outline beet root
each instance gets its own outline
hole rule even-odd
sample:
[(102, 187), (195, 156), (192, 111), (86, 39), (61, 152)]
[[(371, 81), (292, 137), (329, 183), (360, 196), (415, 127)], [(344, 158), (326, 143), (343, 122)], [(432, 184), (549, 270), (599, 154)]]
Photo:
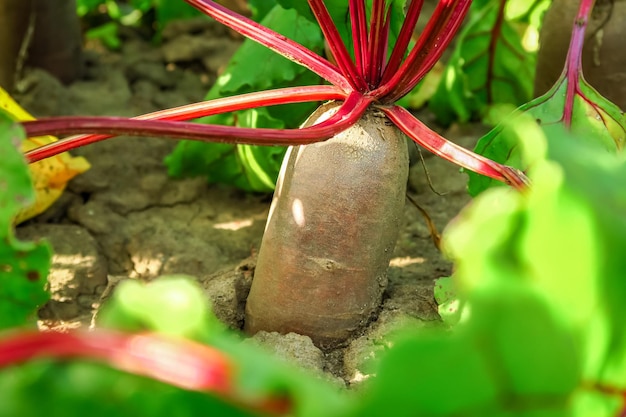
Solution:
[[(245, 330), (251, 334), (261, 330), (285, 333), (293, 332), (311, 337), (315, 344), (323, 348), (339, 346), (369, 322), (377, 313), (387, 281), (386, 273), (402, 221), (408, 171), (408, 154), (406, 139), (385, 117), (369, 110), (357, 124), (325, 142), (290, 148), (283, 162), (259, 254), (251, 290), (247, 300)], [(304, 125), (310, 125), (331, 115), (337, 108), (337, 104), (329, 103), (319, 108)]]

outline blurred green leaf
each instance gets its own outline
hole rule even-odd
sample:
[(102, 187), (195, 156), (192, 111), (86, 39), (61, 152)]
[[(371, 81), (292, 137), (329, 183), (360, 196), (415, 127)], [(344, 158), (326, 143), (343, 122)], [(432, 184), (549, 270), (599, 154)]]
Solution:
[[(502, 282), (492, 288), (485, 288), (475, 292), (468, 300), (470, 307), (472, 318), (468, 326), (475, 331), (476, 343), (480, 345), (488, 340), (490, 348), (484, 348), (483, 353), (492, 359), (491, 367), (496, 377), (507, 385), (499, 387), (520, 400), (522, 407), (542, 409), (544, 405), (539, 401), (533, 405), (536, 398), (550, 398), (554, 408), (566, 409), (569, 395), (576, 389), (581, 380), (580, 348), (577, 344), (578, 340), (550, 309), (550, 302), (533, 291), (529, 286)], [(507, 404), (502, 404), (503, 409), (507, 408)]]
[(20, 209), (34, 202), (34, 195), (25, 159), (19, 150), (24, 137), (24, 132), (4, 110), (0, 110), (0, 153), (2, 157), (0, 165), (0, 236), (5, 239), (13, 234), (13, 218)]
[[(570, 186), (572, 194), (578, 201), (578, 205), (585, 205), (587, 215), (593, 219), (593, 223), (576, 221), (576, 227), (583, 229), (574, 233), (569, 229), (566, 235), (578, 239), (585, 237), (592, 242), (568, 243), (568, 246), (592, 246), (583, 259), (569, 258), (568, 262), (580, 265), (580, 270), (570, 266), (565, 270), (575, 278), (591, 269), (592, 283), (579, 283), (573, 278), (566, 287), (561, 286), (559, 296), (565, 303), (569, 301), (571, 317), (582, 320), (581, 313), (592, 311), (588, 318), (589, 326), (585, 334), (589, 353), (586, 366), (589, 378), (606, 385), (620, 388), (626, 392), (626, 336), (623, 331), (624, 306), (626, 302), (626, 284), (622, 275), (626, 268), (626, 260), (616, 248), (622, 247), (626, 242), (626, 191), (623, 186), (623, 180), (626, 176), (626, 162), (622, 155), (611, 154), (580, 141), (573, 145), (556, 146), (551, 155), (561, 163), (565, 180)], [(580, 250), (571, 257), (581, 256)]]
[[(311, 22), (317, 22), (307, 2), (300, 1), (296, 0), (276, 0), (277, 3), (285, 9), (291, 9), (296, 10), (297, 14), (307, 19)], [(336, 8), (338, 2), (332, 0), (325, 3), (328, 9), (332, 10)], [(338, 8), (343, 6), (348, 7), (339, 3)]]
[(105, 0), (76, 0), (77, 8), (77, 14), (82, 17), (91, 11), (96, 10), (99, 5), (103, 4)]
[(115, 295), (104, 307), (99, 313), (98, 320), (99, 324), (105, 327), (138, 331), (152, 330), (174, 336), (190, 338), (200, 338), (205, 337), (213, 330), (221, 328), (211, 311), (210, 302), (199, 286), (191, 277), (173, 275), (161, 277), (157, 280), (147, 283), (131, 280), (122, 281), (115, 290)]
[(434, 291), (434, 297), (438, 307), (438, 312), (443, 322), (449, 325), (454, 325), (458, 323), (461, 317), (462, 309), (463, 306), (460, 299), (457, 297), (454, 282), (451, 277), (443, 277), (435, 280)]
[[(240, 399), (247, 404), (260, 404), (269, 399), (288, 400), (292, 406), (291, 415), (303, 417), (334, 416), (344, 415), (352, 399), (318, 375), (311, 375), (261, 350), (253, 344), (243, 343), (239, 336), (226, 331), (211, 313), (207, 297), (191, 276), (169, 276), (147, 283), (128, 280), (121, 283), (106, 302), (98, 317), (98, 325), (137, 332), (155, 331), (175, 337), (192, 338), (221, 350), (235, 365), (234, 371), (235, 386), (229, 388), (234, 397), (224, 401), (213, 395), (183, 390), (154, 381), (78, 360), (63, 364), (39, 360), (0, 370), (0, 391), (3, 399), (0, 403), (0, 417), (18, 416), (23, 417), (40, 416), (44, 406), (47, 416), (81, 416), (87, 413), (91, 416), (185, 416), (212, 415), (243, 416), (259, 415), (248, 411), (236, 399)], [(160, 354), (157, 348), (152, 354)]]
[[(500, 295), (507, 285), (518, 285), (520, 294), (530, 290), (542, 301), (561, 328), (571, 335), (568, 339), (549, 339), (551, 344), (560, 344), (560, 355), (571, 354), (581, 378), (570, 394), (575, 398), (570, 409), (578, 415), (608, 415), (617, 416), (615, 397), (626, 391), (626, 337), (623, 331), (626, 300), (626, 282), (623, 278), (626, 262), (619, 249), (626, 244), (626, 194), (622, 182), (626, 175), (626, 163), (622, 156), (574, 136), (562, 126), (554, 125), (541, 130), (529, 115), (521, 115), (514, 126), (517, 135), (528, 139), (519, 143), (520, 158), (529, 168), (528, 172), (532, 185), (524, 194), (500, 187), (489, 190), (477, 197), (444, 234), (443, 247), (457, 261), (454, 277), (460, 299), (467, 299), (470, 324), (485, 303), (474, 299), (475, 295), (494, 287)], [(531, 361), (536, 357), (549, 358), (549, 347), (544, 345), (545, 336), (535, 335), (533, 344), (524, 355), (510, 356), (508, 368), (517, 363), (520, 378), (518, 388), (528, 390), (569, 385), (572, 379), (559, 380), (554, 376), (542, 376), (540, 381), (531, 378), (547, 369), (561, 369), (560, 378), (574, 370), (562, 363), (556, 352), (550, 361), (553, 365)], [(507, 345), (515, 340), (512, 333), (519, 333), (531, 326), (546, 326), (546, 320), (535, 316), (535, 311), (528, 309), (519, 313), (518, 321), (505, 324), (511, 333), (500, 339)], [(492, 354), (507, 349), (490, 344)], [(543, 332), (557, 334), (555, 329), (546, 328)]]
[(375, 379), (371, 380), (371, 385), (362, 398), (362, 402), (353, 416), (363, 417), (388, 415), (396, 417), (421, 416), (471, 415), (465, 411), (475, 409), (488, 411), (490, 405), (494, 403), (498, 394), (497, 382), (489, 373), (488, 364), (477, 348), (469, 343), (465, 336), (457, 334), (450, 335), (434, 333), (398, 341), (382, 360)]
[(608, 396), (596, 392), (590, 391), (588, 392), (582, 392), (574, 398), (572, 416), (575, 417), (586, 417), (590, 416), (599, 417), (612, 417), (619, 416), (623, 409), (622, 400), (619, 396)]
[(240, 417), (250, 417), (258, 414), (243, 410), (236, 405), (204, 393), (184, 390), (156, 381), (114, 370), (103, 365), (82, 361), (56, 363), (45, 360), (36, 360), (23, 365), (10, 368), (0, 372), (0, 389), (2, 393), (0, 404), (0, 417), (41, 417), (44, 409), (47, 417), (83, 417), (87, 415), (91, 417), (196, 417), (200, 415), (208, 415)]
[(20, 210), (34, 201), (34, 194), (26, 162), (19, 149), (24, 138), (23, 131), (4, 111), (0, 111), (0, 171), (0, 330), (35, 322), (37, 309), (48, 300), (49, 296), (45, 289), (50, 261), (51, 252), (49, 246), (44, 243), (21, 242), (15, 238), (13, 231), (13, 218)]
[(411, 329), (397, 340), (386, 356), (381, 360), (377, 375), (364, 395), (363, 402), (354, 415), (359, 417), (384, 415), (403, 416), (459, 416), (532, 415), (566, 416), (569, 396), (580, 381), (580, 366), (574, 338), (565, 326), (556, 319), (543, 299), (526, 286), (512, 282), (501, 282), (475, 290), (468, 299), (470, 310), (469, 319), (461, 323), (451, 332), (440, 329), (420, 334)]
[[(353, 55), (354, 46), (351, 29), (351, 22), (348, 1), (344, 0), (325, 0), (324, 3), (349, 53)], [(405, 17), (404, 11), (408, 1), (406, 0), (386, 0), (387, 7), (391, 9), (390, 20), (389, 52), (390, 54)], [(317, 22), (306, 1), (296, 0), (277, 0), (282, 7), (295, 10), (302, 16), (315, 23)], [(373, 0), (366, 0), (366, 8), (368, 23), (369, 21)]]

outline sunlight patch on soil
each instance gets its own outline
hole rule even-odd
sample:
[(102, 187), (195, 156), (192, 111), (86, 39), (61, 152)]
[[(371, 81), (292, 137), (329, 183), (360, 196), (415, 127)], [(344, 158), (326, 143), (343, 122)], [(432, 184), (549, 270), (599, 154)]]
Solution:
[(130, 278), (137, 278), (145, 276), (158, 276), (163, 266), (163, 260), (151, 257), (147, 257), (137, 254), (131, 257), (134, 267), (134, 271), (130, 273)]
[(89, 255), (76, 254), (68, 255), (54, 254), (52, 258), (52, 264), (56, 266), (51, 272), (51, 276), (48, 281), (54, 284), (51, 285), (51, 291), (59, 291), (68, 286), (76, 286), (77, 284), (75, 280), (76, 269), (86, 265), (90, 265), (96, 262), (96, 257)]
[(398, 258), (393, 258), (390, 262), (390, 266), (393, 267), (405, 267), (411, 265), (417, 264), (421, 264), (426, 263), (427, 259), (423, 257), (396, 257)]
[(226, 230), (236, 231), (253, 225), (254, 221), (253, 219), (246, 219), (244, 220), (237, 220), (229, 222), (217, 223), (213, 226), (215, 229)]
[(74, 266), (82, 264), (86, 262), (93, 262), (96, 258), (93, 256), (84, 256), (79, 254), (65, 255), (57, 254), (53, 254), (52, 262), (61, 266)]

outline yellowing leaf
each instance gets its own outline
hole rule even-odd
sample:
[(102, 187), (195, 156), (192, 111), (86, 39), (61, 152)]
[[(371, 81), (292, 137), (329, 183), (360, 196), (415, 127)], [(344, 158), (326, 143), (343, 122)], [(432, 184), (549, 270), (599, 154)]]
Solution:
[[(73, 157), (66, 152), (50, 158), (34, 163), (29, 166), (32, 180), (36, 195), (34, 204), (18, 213), (15, 219), (16, 225), (43, 212), (59, 198), (66, 186), (67, 182), (77, 175), (90, 168), (88, 161), (82, 157)], [(17, 104), (6, 91), (0, 88), (0, 107), (16, 120), (21, 121), (34, 120), (34, 118)], [(44, 136), (25, 139), (22, 145), (22, 152), (24, 152), (58, 140), (54, 136)]]

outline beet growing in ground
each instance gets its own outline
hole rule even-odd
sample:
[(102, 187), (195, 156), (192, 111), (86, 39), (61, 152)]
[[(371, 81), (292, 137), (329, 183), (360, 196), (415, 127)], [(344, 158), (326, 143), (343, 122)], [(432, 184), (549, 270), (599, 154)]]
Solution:
[[(89, 324), (103, 294), (108, 297), (115, 284), (124, 279), (150, 280), (165, 273), (184, 273), (194, 276), (201, 282), (219, 318), (234, 329), (243, 325), (243, 306), (253, 273), (254, 255), (259, 246), (270, 200), (270, 195), (250, 195), (231, 188), (207, 184), (203, 179), (173, 180), (168, 178), (162, 161), (175, 144), (167, 140), (122, 137), (73, 151), (88, 158), (93, 168), (72, 181), (62, 199), (47, 212), (17, 229), (19, 236), (25, 238), (44, 236), (50, 240), (56, 253), (52, 275), (53, 300), (41, 310), (42, 326), (56, 328), (72, 328)], [(37, 116), (90, 112), (94, 115), (115, 114), (133, 115), (201, 99), (219, 66), (218, 60), (207, 60), (202, 48), (185, 52), (182, 44), (203, 45), (215, 48), (218, 40), (232, 50), (236, 43), (220, 26), (205, 21), (206, 28), (197, 34), (197, 22), (192, 21), (165, 31), (171, 34), (161, 48), (155, 48), (129, 30), (121, 52), (114, 54), (92, 43), (87, 51), (89, 70), (84, 79), (65, 88), (44, 72), (35, 71), (26, 76), (29, 87), (18, 99)], [(370, 326), (345, 349), (323, 354), (303, 337), (259, 335), (258, 339), (286, 355), (350, 381), (358, 377), (361, 359), (382, 339), (389, 326), (408, 318), (430, 322), (438, 319), (432, 291), (433, 279), (450, 274), (450, 265), (433, 246), (428, 230), (416, 209), (407, 205), (403, 227), (393, 256), (382, 309)], [(430, 213), (438, 227), (442, 228), (468, 200), (465, 188), (466, 176), (450, 163), (425, 155), (427, 167), (435, 188), (446, 196), (439, 196), (432, 192), (421, 165), (412, 166), (408, 190)], [(446, 136), (469, 149), (484, 130), (478, 125), (473, 132), (451, 127)]]

